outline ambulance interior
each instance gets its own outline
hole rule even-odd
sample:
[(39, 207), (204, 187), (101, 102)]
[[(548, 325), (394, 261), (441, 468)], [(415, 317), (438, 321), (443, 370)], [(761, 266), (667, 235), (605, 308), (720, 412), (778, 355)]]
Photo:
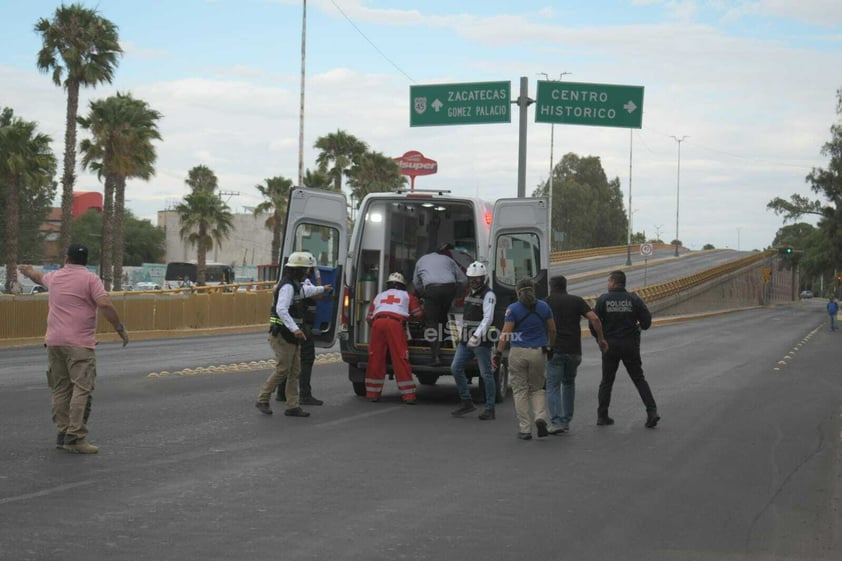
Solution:
[[(365, 321), (366, 310), (376, 294), (385, 288), (385, 282), (389, 274), (399, 271), (408, 282), (407, 290), (412, 294), (415, 290), (412, 281), (416, 261), (423, 255), (435, 251), (445, 243), (453, 244), (449, 253), (463, 270), (478, 256), (479, 243), (487, 243), (487, 232), (482, 238), (478, 236), (473, 202), (445, 201), (430, 199), (401, 198), (390, 200), (372, 200), (358, 219), (364, 221), (355, 266), (358, 280), (356, 306), (352, 316), (356, 342), (368, 342), (369, 328)], [(423, 325), (410, 323), (411, 345), (423, 345)], [(454, 321), (461, 317), (462, 307), (461, 293), (452, 307), (450, 316)], [(478, 227), (490, 228), (487, 223)]]

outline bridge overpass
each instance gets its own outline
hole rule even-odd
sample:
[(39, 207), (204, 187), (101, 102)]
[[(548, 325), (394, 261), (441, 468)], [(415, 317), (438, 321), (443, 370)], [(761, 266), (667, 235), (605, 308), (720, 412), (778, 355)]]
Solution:
[[(786, 268), (775, 252), (740, 252), (731, 250), (681, 251), (678, 257), (673, 256), (674, 246), (656, 246), (652, 257), (633, 256), (632, 265), (626, 266), (626, 245), (552, 254), (550, 275), (563, 274), (568, 277), (568, 290), (593, 302), (600, 293), (604, 292), (608, 273), (618, 269), (627, 272), (629, 290), (636, 292), (645, 300), (657, 317), (704, 314), (797, 301), (799, 281), (797, 270)], [(229, 291), (214, 287), (159, 291), (111, 293), (111, 298), (133, 339), (137, 340), (219, 333), (257, 332), (265, 328), (267, 310), (271, 304), (271, 283), (250, 283), (229, 287)], [(0, 346), (34, 345), (41, 343), (46, 328), (47, 294), (30, 295), (0, 295)], [(106, 321), (100, 323), (99, 341), (117, 340)]]

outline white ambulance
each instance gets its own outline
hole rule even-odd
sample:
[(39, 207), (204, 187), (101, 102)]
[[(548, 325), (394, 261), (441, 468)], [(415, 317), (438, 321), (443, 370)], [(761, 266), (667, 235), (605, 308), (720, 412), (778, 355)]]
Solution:
[[(290, 193), (281, 263), (294, 251), (309, 251), (316, 257), (323, 283), (331, 283), (335, 288), (333, 299), (319, 301), (314, 337), (317, 346), (331, 347), (339, 337), (342, 360), (348, 364), (349, 379), (357, 396), (366, 394), (364, 382), (370, 329), (365, 319), (370, 302), (382, 289), (389, 274), (399, 272), (408, 280), (410, 293), (416, 290), (411, 281), (417, 259), (447, 243), (453, 246), (451, 255), (463, 269), (474, 260), (482, 261), (489, 270), (489, 283), (498, 298), (494, 324), (501, 328), (506, 307), (516, 299), (515, 283), (524, 278), (532, 278), (538, 286), (537, 296), (547, 295), (549, 255), (547, 199), (541, 198), (500, 199), (493, 203), (470, 197), (452, 196), (444, 190), (420, 190), (370, 194), (360, 202), (351, 221), (344, 194), (325, 190), (296, 188)], [(461, 322), (463, 296), (459, 295), (451, 308), (449, 325), (444, 329), (441, 358), (445, 366), (433, 367), (429, 343), (425, 340), (423, 324), (409, 323), (409, 351), (413, 372), (421, 385), (433, 385), (441, 375), (451, 375), (449, 366)], [(508, 387), (508, 372), (505, 362), (497, 371), (497, 402), (504, 400)], [(476, 364), (472, 363), (467, 370), (468, 378), (480, 377)]]

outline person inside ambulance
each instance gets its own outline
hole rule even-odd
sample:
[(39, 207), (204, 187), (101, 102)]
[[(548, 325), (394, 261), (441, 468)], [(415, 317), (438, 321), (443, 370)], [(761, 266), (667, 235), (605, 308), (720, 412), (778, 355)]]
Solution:
[(365, 377), (366, 397), (371, 402), (379, 401), (383, 388), (386, 372), (386, 354), (390, 356), (397, 385), (403, 402), (412, 405), (416, 404), (416, 389), (409, 360), (406, 322), (408, 318), (422, 319), (424, 315), (420, 303), (415, 295), (409, 294), (406, 289), (406, 282), (402, 274), (395, 272), (388, 277), (385, 290), (376, 296), (370, 305), (366, 319), (371, 326), (371, 333), (368, 354), (368, 364)]
[(431, 366), (439, 366), (443, 364), (440, 357), (441, 342), (444, 336), (444, 327), (448, 320), (448, 312), (458, 292), (459, 285), (467, 285), (467, 277), (455, 261), (447, 253), (453, 249), (453, 244), (445, 243), (434, 252), (422, 256), (416, 263), (413, 278), (413, 284), (417, 293), (423, 297), (425, 339), (430, 341), (430, 345), (432, 357)]

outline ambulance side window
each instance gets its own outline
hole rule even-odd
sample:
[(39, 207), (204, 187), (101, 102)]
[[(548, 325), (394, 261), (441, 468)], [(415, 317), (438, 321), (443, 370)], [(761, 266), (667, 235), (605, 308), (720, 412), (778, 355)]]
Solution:
[(514, 287), (518, 281), (524, 278), (530, 278), (535, 279), (541, 272), (540, 253), (540, 241), (538, 235), (531, 233), (508, 233), (498, 236), (496, 243), (496, 254), (494, 258), (494, 270), (495, 283), (505, 286)]
[(306, 251), (311, 253), (316, 259), (319, 266), (334, 267), (338, 266), (339, 252), (339, 233), (337, 229), (327, 226), (315, 224), (301, 223), (296, 227), (294, 245), (294, 251)]

